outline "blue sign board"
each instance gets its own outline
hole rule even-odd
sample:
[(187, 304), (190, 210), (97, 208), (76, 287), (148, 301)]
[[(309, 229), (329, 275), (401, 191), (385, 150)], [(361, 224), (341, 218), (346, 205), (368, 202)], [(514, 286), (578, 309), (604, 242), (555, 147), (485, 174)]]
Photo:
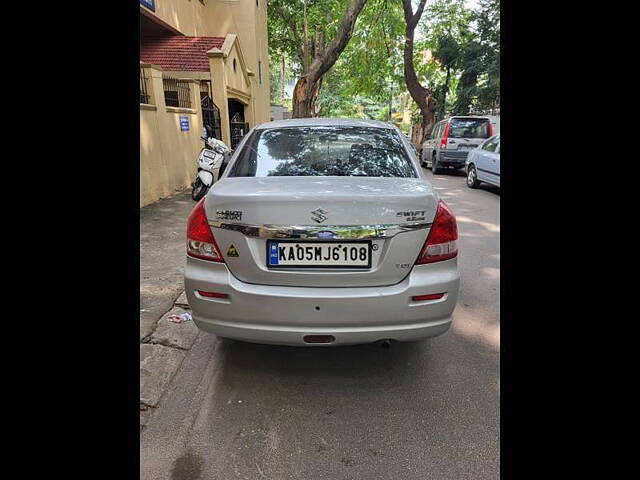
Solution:
[(188, 131), (189, 129), (189, 117), (187, 116), (180, 116), (180, 125), (181, 131)]
[(155, 12), (155, 0), (140, 0), (140, 4), (141, 4), (150, 9), (150, 10)]

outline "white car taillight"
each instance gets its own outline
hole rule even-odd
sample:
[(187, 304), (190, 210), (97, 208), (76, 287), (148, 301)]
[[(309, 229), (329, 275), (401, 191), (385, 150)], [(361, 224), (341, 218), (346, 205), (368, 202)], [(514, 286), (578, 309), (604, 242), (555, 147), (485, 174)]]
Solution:
[(205, 198), (202, 198), (196, 205), (188, 217), (187, 234), (187, 254), (193, 257), (205, 260), (224, 263), (224, 260), (222, 256), (209, 226), (204, 207), (204, 202)]
[(457, 256), (457, 226), (455, 217), (446, 204), (440, 200), (432, 226), (421, 252), (416, 261), (416, 265), (431, 263), (450, 259)]

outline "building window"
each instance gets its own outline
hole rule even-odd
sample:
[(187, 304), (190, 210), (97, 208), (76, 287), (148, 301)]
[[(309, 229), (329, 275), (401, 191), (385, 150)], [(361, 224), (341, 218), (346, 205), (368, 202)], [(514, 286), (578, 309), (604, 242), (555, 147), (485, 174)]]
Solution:
[(187, 81), (163, 75), (163, 86), (166, 106), (170, 107), (191, 108), (191, 98), (190, 83)]
[(259, 59), (258, 64), (258, 69), (259, 79), (259, 83), (262, 84), (262, 79), (261, 66), (261, 62)]
[(233, 69), (235, 73), (237, 68), (237, 63), (235, 57), (233, 60)]

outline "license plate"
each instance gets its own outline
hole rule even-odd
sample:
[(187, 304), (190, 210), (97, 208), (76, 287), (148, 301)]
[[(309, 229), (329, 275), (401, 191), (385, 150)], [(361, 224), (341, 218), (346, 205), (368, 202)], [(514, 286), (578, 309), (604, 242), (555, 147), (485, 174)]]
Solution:
[(371, 268), (371, 241), (355, 242), (351, 241), (335, 242), (305, 242), (268, 240), (267, 245), (267, 264), (269, 268), (293, 267), (300, 268)]

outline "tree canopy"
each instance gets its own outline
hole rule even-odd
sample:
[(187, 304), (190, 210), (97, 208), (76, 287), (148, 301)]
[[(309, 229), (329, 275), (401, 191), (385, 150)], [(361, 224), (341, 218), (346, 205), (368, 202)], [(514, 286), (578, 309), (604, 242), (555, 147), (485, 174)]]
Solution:
[[(436, 119), (453, 114), (488, 113), (499, 109), (500, 75), (500, 0), (481, 0), (473, 11), (465, 0), (429, 0), (417, 26), (413, 52), (416, 74), (420, 83), (433, 92), (436, 100)], [(405, 29), (402, 0), (368, 0), (360, 11), (346, 46), (330, 69), (323, 75), (318, 87), (315, 113), (322, 116), (354, 117), (390, 120), (393, 114), (398, 115), (407, 105), (408, 91), (403, 70), (403, 56)], [(339, 31), (346, 12), (352, 0), (268, 0), (269, 45), (273, 103), (283, 103), (282, 84), (301, 77), (313, 62), (314, 58)], [(409, 102), (414, 113), (419, 113), (416, 102)], [(414, 115), (414, 122), (420, 121), (419, 115)]]

